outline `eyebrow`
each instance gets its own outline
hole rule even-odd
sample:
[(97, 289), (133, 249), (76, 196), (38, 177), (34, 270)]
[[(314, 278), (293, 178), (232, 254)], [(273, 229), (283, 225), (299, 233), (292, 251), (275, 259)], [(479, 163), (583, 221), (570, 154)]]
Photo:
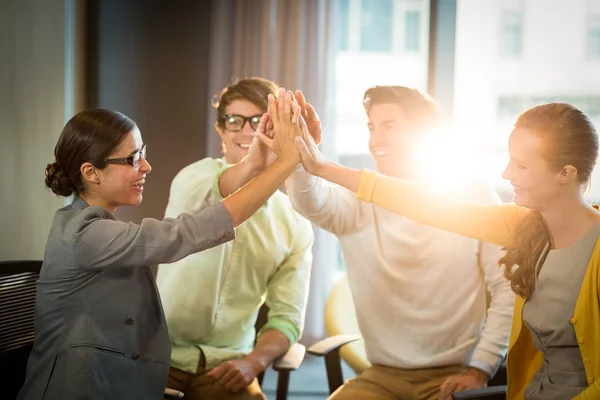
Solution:
[[(379, 125), (388, 125), (394, 123), (396, 123), (396, 120), (394, 119), (388, 119), (379, 123)], [(371, 122), (370, 122), (366, 125), (369, 127), (373, 127), (375, 124)]]
[(127, 157), (130, 157), (134, 155), (141, 150), (142, 147), (143, 149), (144, 145), (143, 143), (142, 146), (138, 149), (133, 150)]
[(248, 116), (242, 114), (232, 113), (228, 113), (230, 114), (226, 114), (222, 117), (238, 116), (245, 117), (245, 118), (262, 117), (262, 115), (265, 113), (255, 114)]

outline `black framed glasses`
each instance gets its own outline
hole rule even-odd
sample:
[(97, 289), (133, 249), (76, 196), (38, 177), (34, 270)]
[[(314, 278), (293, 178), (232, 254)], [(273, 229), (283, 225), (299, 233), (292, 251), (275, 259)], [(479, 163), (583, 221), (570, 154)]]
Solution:
[(222, 117), (223, 127), (228, 130), (233, 132), (237, 132), (242, 130), (247, 122), (249, 122), (251, 127), (254, 132), (259, 125), (262, 114), (247, 117), (237, 114), (227, 114)]
[(142, 158), (146, 159), (146, 144), (144, 144), (139, 151), (127, 157), (121, 158), (106, 159), (105, 162), (107, 164), (114, 164), (129, 165), (133, 167), (138, 167)]

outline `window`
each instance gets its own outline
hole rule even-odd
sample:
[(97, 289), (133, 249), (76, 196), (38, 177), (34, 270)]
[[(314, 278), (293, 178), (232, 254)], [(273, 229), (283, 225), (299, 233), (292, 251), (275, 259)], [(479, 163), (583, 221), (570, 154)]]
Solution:
[(510, 58), (516, 58), (521, 56), (522, 50), (522, 38), (523, 34), (522, 29), (522, 13), (519, 11), (505, 11), (507, 10), (501, 12), (501, 53), (503, 57)]
[(587, 55), (589, 59), (600, 59), (600, 15), (593, 15), (588, 17), (587, 38)]
[[(598, 69), (589, 64), (585, 56), (600, 55), (600, 19), (600, 10), (592, 9), (589, 0), (571, 0), (567, 2), (553, 2), (506, 0), (462, 0), (457, 3), (457, 18), (453, 110), (453, 138), (458, 142), (467, 144), (476, 149), (472, 165), (482, 177), (495, 183), (500, 192), (512, 193), (510, 185), (500, 176), (508, 160), (508, 137), (519, 114), (537, 104), (555, 101), (574, 104), (588, 115), (596, 126), (600, 126), (600, 81), (598, 77)], [(600, 201), (600, 168), (592, 176), (591, 200)], [(499, 34), (502, 47), (502, 52), (489, 50), (489, 43), (493, 43)], [(509, 56), (519, 56), (519, 62), (515, 63), (505, 60)], [(527, 29), (523, 29), (523, 15), (527, 15)], [(561, 23), (578, 28), (562, 29)], [(520, 7), (520, 11), (506, 11), (507, 6), (514, 10)], [(501, 30), (496, 26), (495, 21), (501, 21)], [(531, 46), (523, 46), (523, 43), (536, 43)]]
[[(428, 39), (428, 24), (422, 21), (428, 21), (429, 9), (429, 0), (338, 0), (337, 30), (339, 37), (338, 51), (335, 58), (333, 98), (335, 137), (335, 150), (340, 157), (368, 154), (368, 133), (366, 118), (362, 104), (362, 98), (365, 90), (374, 85), (404, 85), (426, 91), (427, 85), (428, 47), (422, 44)], [(378, 25), (386, 27), (374, 29)]]
[(338, 36), (337, 38), (339, 47), (338, 48), (339, 51), (349, 51), (349, 35), (350, 13), (350, 0), (339, 0), (339, 12), (337, 21), (338, 27)]
[(524, 111), (536, 105), (558, 101), (568, 103), (574, 105), (591, 118), (600, 117), (600, 96), (565, 96), (558, 95), (554, 96), (526, 96), (528, 97), (516, 96), (509, 97), (503, 96), (499, 97), (498, 102), (498, 118), (512, 118)]
[(394, 4), (393, 0), (362, 0), (361, 13), (361, 22), (360, 51), (388, 52), (392, 50), (393, 42), (393, 28)]
[[(428, 39), (429, 1), (425, 0), (338, 0), (337, 29), (339, 37), (334, 69), (332, 74), (334, 81), (331, 99), (333, 118), (333, 153), (340, 163), (356, 168), (374, 168), (374, 163), (369, 153), (367, 119), (362, 103), (364, 92), (370, 87), (376, 85), (403, 85), (426, 91), (427, 87), (428, 48), (426, 44)], [(337, 271), (344, 271), (343, 261), (337, 247), (329, 250), (337, 254)]]
[(405, 14), (405, 50), (409, 52), (419, 51), (420, 35), (420, 11), (407, 11)]

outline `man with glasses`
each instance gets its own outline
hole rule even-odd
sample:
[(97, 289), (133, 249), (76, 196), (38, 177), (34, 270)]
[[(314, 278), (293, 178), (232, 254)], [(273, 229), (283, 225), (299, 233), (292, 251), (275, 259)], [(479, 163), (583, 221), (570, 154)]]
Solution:
[[(273, 195), (262, 208), (236, 230), (236, 239), (229, 243), (188, 257), (174, 264), (159, 267), (157, 278), (172, 344), (171, 366), (168, 387), (183, 391), (187, 400), (202, 399), (266, 399), (255, 377), (299, 339), (302, 330), (307, 299), (312, 255), (313, 232), (310, 223), (294, 211), (286, 195), (279, 192)], [(221, 137), (224, 159), (205, 158), (184, 168), (172, 182), (166, 217), (175, 217), (182, 212), (195, 213), (236, 191), (274, 161), (275, 157), (253, 134), (267, 108), (267, 94), (279, 95), (279, 88), (272, 82), (259, 78), (240, 79), (223, 90), (218, 101), (215, 128)], [(261, 330), (255, 345), (255, 324), (258, 311), (265, 300), (269, 308), (268, 321)]]

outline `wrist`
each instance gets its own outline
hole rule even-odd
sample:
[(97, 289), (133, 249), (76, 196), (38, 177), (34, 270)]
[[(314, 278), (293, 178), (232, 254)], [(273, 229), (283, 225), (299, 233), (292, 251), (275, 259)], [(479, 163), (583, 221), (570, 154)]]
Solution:
[(254, 162), (247, 156), (240, 162), (245, 173), (252, 177), (254, 177), (264, 170), (265, 166), (263, 164)]
[(276, 160), (274, 164), (277, 164), (282, 166), (282, 167), (295, 169), (297, 166), (301, 161), (300, 155), (297, 151), (296, 154), (292, 154), (285, 156), (279, 156)]
[(336, 166), (334, 162), (330, 161), (326, 161), (325, 163), (317, 164), (313, 175), (315, 175), (326, 180), (328, 176), (331, 176), (331, 174), (334, 170)]
[(483, 385), (487, 383), (490, 379), (490, 375), (486, 372), (478, 368), (474, 367), (469, 367), (465, 373), (465, 374), (469, 375), (473, 377), (477, 380)]
[(248, 355), (243, 358), (252, 365), (252, 367), (256, 374), (257, 375), (265, 370), (268, 366), (268, 364), (263, 360), (255, 355), (251, 354)]

